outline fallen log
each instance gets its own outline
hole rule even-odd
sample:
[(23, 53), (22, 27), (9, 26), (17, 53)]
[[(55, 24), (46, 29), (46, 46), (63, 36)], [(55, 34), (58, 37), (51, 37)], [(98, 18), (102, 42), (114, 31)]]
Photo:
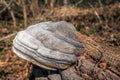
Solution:
[[(84, 53), (77, 57), (77, 61), (75, 65), (72, 66), (65, 70), (59, 71), (57, 73), (47, 74), (46, 79), (51, 80), (97, 80), (95, 79), (100, 80), (119, 80), (120, 78), (120, 67), (119, 69), (120, 63), (120, 54), (116, 54), (112, 51), (107, 48), (104, 47), (106, 46), (103, 46), (96, 42), (91, 38), (81, 34), (82, 33), (78, 33), (80, 42), (83, 43), (84, 47)], [(42, 73), (36, 73), (39, 74), (44, 74)], [(40, 76), (39, 79), (41, 80)], [(110, 52), (112, 53), (107, 53)], [(42, 68), (41, 70), (43, 70)], [(112, 56), (113, 55), (115, 56)]]

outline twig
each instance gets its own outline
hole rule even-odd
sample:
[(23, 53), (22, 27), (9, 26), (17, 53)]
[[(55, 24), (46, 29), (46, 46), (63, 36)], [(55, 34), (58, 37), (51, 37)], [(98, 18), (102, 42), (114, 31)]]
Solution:
[[(0, 12), (0, 14), (6, 10), (7, 8), (7, 6), (3, 8)], [(12, 1), (8, 4), (8, 7), (11, 5)], [(3, 3), (2, 1), (1, 4)]]
[(99, 3), (101, 8), (103, 9), (103, 6), (101, 0), (98, 0)]
[[(9, 6), (5, 0), (3, 2), (10, 12), (11, 16), (13, 20), (14, 28), (16, 27), (16, 21), (15, 16), (12, 10), (11, 11), (11, 7)], [(11, 3), (14, 1), (12, 0), (11, 0), (10, 4)]]
[(4, 37), (0, 38), (0, 41), (2, 41), (9, 38), (14, 37), (12, 36), (16, 35), (17, 32), (16, 32), (14, 33), (13, 33)]
[(95, 14), (100, 22), (101, 24), (102, 22), (102, 21), (98, 13), (94, 8), (93, 5), (92, 6), (89, 2), (88, 5), (89, 3), (90, 7), (94, 9), (94, 15)]
[(80, 0), (74, 5), (77, 6), (83, 2), (83, 0)]

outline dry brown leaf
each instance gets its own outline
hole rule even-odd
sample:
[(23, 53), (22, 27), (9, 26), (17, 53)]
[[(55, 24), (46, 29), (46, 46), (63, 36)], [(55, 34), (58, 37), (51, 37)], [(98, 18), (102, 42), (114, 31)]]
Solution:
[(105, 69), (106, 69), (107, 65), (107, 63), (103, 62), (99, 64), (100, 68)]
[(8, 63), (6, 62), (1, 62), (0, 60), (0, 67), (2, 67)]

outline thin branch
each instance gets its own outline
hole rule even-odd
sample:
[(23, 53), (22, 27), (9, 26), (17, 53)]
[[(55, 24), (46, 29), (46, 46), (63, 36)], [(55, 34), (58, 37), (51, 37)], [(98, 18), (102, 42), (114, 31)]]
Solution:
[(14, 37), (12, 36), (16, 35), (17, 32), (16, 32), (14, 33), (13, 33), (4, 37), (0, 38), (0, 41), (2, 41), (9, 38)]
[[(12, 10), (11, 9), (11, 8), (7, 3), (5, 0), (3, 2), (10, 12), (11, 16), (13, 20), (14, 29), (16, 26), (16, 21), (15, 16)], [(11, 4), (13, 1), (14, 0), (11, 0)]]
[(74, 5), (77, 6), (83, 2), (83, 0), (80, 0)]
[(26, 5), (24, 1), (25, 0), (21, 0), (22, 5), (23, 7), (23, 11), (24, 23), (24, 27), (28, 26), (27, 25), (27, 12)]
[[(3, 8), (0, 12), (0, 14), (6, 10), (7, 8), (7, 6)], [(8, 4), (8, 7), (11, 5), (12, 1)], [(4, 4), (2, 1), (1, 4)]]
[(94, 8), (92, 4), (88, 3), (90, 6), (90, 7), (94, 9), (94, 13), (98, 19), (101, 24), (102, 22), (102, 21), (98, 13)]
[(98, 0), (99, 3), (101, 8), (103, 9), (103, 6), (101, 0)]

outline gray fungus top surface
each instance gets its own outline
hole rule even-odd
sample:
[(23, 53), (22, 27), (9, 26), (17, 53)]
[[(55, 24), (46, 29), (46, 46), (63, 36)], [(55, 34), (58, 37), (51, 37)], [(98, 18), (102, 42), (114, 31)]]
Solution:
[(77, 33), (73, 25), (70, 23), (64, 21), (54, 22), (48, 21), (50, 22), (43, 22), (33, 25), (30, 26), (26, 29), (22, 31), (18, 32), (18, 33), (14, 39), (13, 42), (13, 48), (12, 46), (13, 51), (16, 55), (37, 65), (42, 68), (50, 70), (62, 69), (66, 69), (67, 68), (76, 62), (77, 58), (76, 55), (76, 51), (78, 56), (82, 51), (83, 47), (83, 46), (78, 40)]

